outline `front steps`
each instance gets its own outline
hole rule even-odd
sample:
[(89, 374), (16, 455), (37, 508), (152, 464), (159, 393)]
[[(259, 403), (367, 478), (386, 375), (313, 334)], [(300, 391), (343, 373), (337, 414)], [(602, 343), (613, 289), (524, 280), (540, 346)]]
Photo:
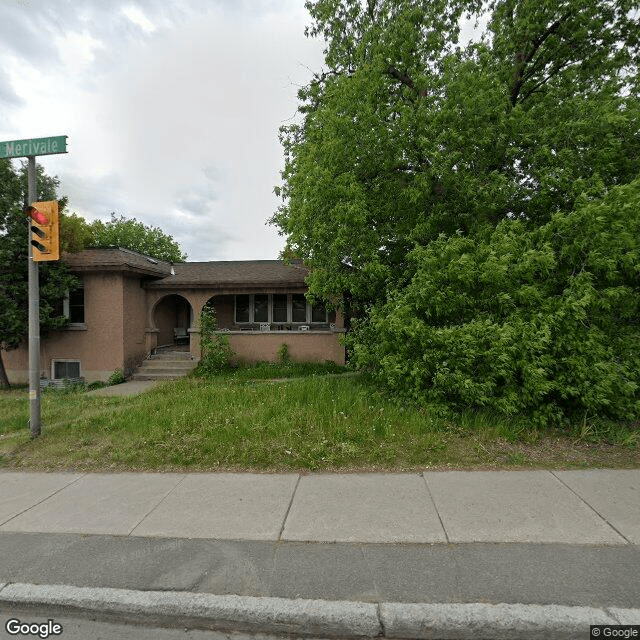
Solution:
[(137, 381), (142, 380), (165, 380), (181, 378), (187, 376), (196, 366), (199, 360), (190, 353), (183, 351), (165, 351), (151, 356), (143, 361), (142, 365), (138, 369), (130, 379)]

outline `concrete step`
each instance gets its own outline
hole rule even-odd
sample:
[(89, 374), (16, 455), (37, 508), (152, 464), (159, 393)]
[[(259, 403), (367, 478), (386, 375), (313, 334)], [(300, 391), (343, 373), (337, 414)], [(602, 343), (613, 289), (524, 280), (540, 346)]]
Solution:
[(179, 360), (175, 361), (169, 360), (148, 360), (143, 362), (140, 368), (151, 370), (157, 370), (165, 368), (179, 370), (190, 370), (196, 366), (197, 362), (195, 361), (185, 361)]
[(196, 366), (199, 360), (188, 352), (166, 352), (151, 356), (143, 362), (136, 372), (132, 375), (131, 379), (136, 381), (145, 380), (164, 380), (181, 378), (189, 374)]
[(146, 375), (153, 375), (157, 373), (170, 373), (177, 376), (185, 376), (192, 372), (195, 368), (195, 365), (188, 367), (140, 367), (135, 373), (143, 373)]
[(149, 360), (175, 360), (188, 361), (198, 359), (189, 352), (171, 351), (173, 352), (161, 352), (153, 355), (149, 357)]
[(186, 376), (190, 372), (156, 372), (144, 371), (140, 370), (131, 376), (131, 380), (137, 381), (146, 380), (163, 380), (178, 379)]

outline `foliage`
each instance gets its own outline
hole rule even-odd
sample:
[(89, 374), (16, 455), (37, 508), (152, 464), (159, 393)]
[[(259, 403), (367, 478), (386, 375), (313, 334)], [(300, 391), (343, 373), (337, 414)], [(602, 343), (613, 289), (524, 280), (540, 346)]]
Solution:
[(134, 218), (129, 220), (123, 216), (118, 217), (112, 212), (110, 221), (105, 223), (99, 220), (90, 224), (93, 235), (93, 239), (88, 246), (99, 247), (116, 246), (126, 248), (162, 260), (170, 262), (183, 262), (187, 256), (181, 250), (179, 246), (171, 236), (166, 234), (159, 228), (145, 225)]
[(228, 337), (217, 334), (217, 319), (215, 310), (212, 306), (205, 305), (200, 315), (201, 345), (201, 351), (202, 355), (195, 371), (195, 375), (214, 375), (223, 371), (229, 368), (233, 352), (229, 344)]
[[(443, 233), (472, 235), (485, 225), (494, 226), (504, 219), (519, 218), (536, 227), (547, 222), (555, 211), (570, 212), (580, 194), (603, 195), (611, 185), (628, 183), (640, 173), (640, 100), (637, 67), (640, 58), (637, 13), (632, 0), (543, 0), (536, 2), (461, 0), (317, 0), (306, 4), (313, 20), (307, 34), (325, 39), (325, 70), (299, 92), (301, 120), (280, 129), (285, 155), (283, 183), (277, 190), (284, 202), (271, 220), (287, 238), (287, 251), (300, 257), (313, 268), (309, 281), (311, 293), (330, 300), (348, 293), (341, 306), (351, 305), (359, 314), (410, 279), (416, 263), (406, 260), (415, 243), (426, 244)], [(460, 17), (467, 14), (486, 25), (481, 40), (464, 47), (457, 45)]]
[(93, 241), (94, 237), (92, 226), (88, 223), (80, 216), (76, 214), (69, 214), (61, 213), (60, 220), (60, 245), (61, 251), (71, 253), (76, 253), (85, 249)]
[[(2, 159), (0, 165), (0, 386), (9, 386), (2, 360), (2, 350), (16, 348), (28, 333), (28, 281), (27, 266), (28, 234), (27, 223), (22, 211), (26, 198), (27, 184), (25, 167), (16, 172), (10, 161)], [(62, 262), (42, 262), (39, 268), (40, 294), (40, 321), (41, 331), (63, 328), (69, 320), (60, 313), (60, 300), (62, 295), (79, 284)], [(42, 169), (38, 164), (37, 175), (39, 199), (43, 201), (57, 199), (56, 190), (60, 183), (57, 179), (45, 175)], [(58, 199), (60, 208), (64, 209), (66, 198)]]
[(420, 402), (490, 408), (504, 415), (532, 414), (541, 425), (569, 420), (574, 424), (595, 419), (637, 422), (640, 413), (640, 178), (629, 185), (612, 189), (601, 202), (582, 198), (571, 214), (555, 213), (547, 224), (530, 231), (522, 221), (505, 220), (494, 229), (472, 239), (461, 234), (442, 237), (424, 247), (416, 247), (409, 256), (417, 271), (408, 286), (371, 312), (370, 323), (362, 323), (351, 339), (357, 363), (374, 371), (376, 376), (391, 389)]
[[(566, 416), (623, 418), (637, 412), (637, 349), (637, 326), (628, 318), (637, 291), (627, 269), (584, 267), (580, 259), (606, 251), (613, 241), (598, 215), (622, 223), (623, 199), (636, 191), (615, 191), (640, 176), (640, 24), (637, 4), (631, 0), (542, 0), (535, 2), (504, 0), (318, 0), (306, 2), (312, 21), (307, 34), (325, 40), (325, 67), (300, 93), (299, 120), (280, 129), (286, 161), (279, 189), (283, 203), (271, 220), (287, 238), (286, 252), (302, 258), (311, 268), (310, 295), (342, 301), (340, 307), (359, 329), (350, 336), (350, 347), (360, 365), (374, 368), (380, 380), (414, 398), (490, 407), (507, 414), (526, 409), (545, 424)], [(461, 16), (482, 27), (476, 42), (458, 45)], [(636, 260), (634, 246), (613, 246), (615, 260)], [(585, 219), (574, 241), (562, 225)], [(604, 204), (585, 205), (607, 196)]]
[(110, 386), (124, 383), (126, 382), (126, 378), (122, 370), (116, 368), (109, 377), (107, 383)]
[(279, 364), (283, 365), (287, 365), (291, 360), (291, 356), (290, 356), (288, 344), (283, 342), (280, 346), (277, 351), (277, 360)]

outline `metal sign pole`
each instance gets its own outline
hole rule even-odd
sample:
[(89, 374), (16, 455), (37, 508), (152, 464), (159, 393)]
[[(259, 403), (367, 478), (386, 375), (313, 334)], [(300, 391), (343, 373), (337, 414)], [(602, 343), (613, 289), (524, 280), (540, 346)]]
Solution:
[[(29, 335), (29, 389), (30, 411), (30, 430), (32, 438), (39, 437), (41, 429), (40, 392), (40, 331), (39, 308), (39, 272), (38, 263), (33, 260), (33, 248), (31, 244), (31, 219), (28, 218), (28, 313)], [(36, 160), (35, 156), (28, 156), (28, 204), (38, 201), (37, 188)]]

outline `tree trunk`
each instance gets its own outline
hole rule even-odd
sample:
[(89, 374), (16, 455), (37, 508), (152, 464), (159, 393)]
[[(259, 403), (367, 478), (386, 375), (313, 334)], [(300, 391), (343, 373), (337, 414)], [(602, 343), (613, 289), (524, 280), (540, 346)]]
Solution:
[(9, 389), (10, 385), (6, 372), (4, 364), (2, 357), (2, 351), (0, 348), (0, 388)]

